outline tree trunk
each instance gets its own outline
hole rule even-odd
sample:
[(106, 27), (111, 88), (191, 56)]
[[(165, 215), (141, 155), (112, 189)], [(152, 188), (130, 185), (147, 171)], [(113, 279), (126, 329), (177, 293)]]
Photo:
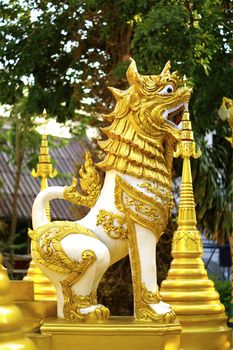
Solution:
[(12, 217), (8, 241), (9, 257), (9, 264), (8, 268), (9, 274), (12, 276), (14, 261), (14, 249), (13, 245), (15, 237), (16, 230), (17, 224), (17, 213), (18, 195), (20, 184), (23, 160), (24, 159), (26, 139), (28, 128), (27, 118), (24, 119), (22, 134), (22, 139), (20, 136), (20, 122), (19, 117), (17, 112), (15, 118), (15, 127), (16, 131), (15, 140), (15, 150), (16, 168), (14, 188), (13, 196), (12, 209)]

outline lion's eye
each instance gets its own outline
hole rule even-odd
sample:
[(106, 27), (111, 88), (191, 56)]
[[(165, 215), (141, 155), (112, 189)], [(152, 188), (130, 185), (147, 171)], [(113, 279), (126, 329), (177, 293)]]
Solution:
[(168, 95), (172, 93), (173, 93), (174, 89), (175, 88), (171, 85), (166, 85), (163, 89), (158, 92), (158, 94), (164, 95)]

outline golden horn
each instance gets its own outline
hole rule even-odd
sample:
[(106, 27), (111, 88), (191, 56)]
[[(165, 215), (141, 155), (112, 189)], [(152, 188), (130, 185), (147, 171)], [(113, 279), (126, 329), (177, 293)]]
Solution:
[(137, 69), (136, 62), (135, 63), (134, 59), (130, 58), (131, 63), (130, 64), (128, 68), (127, 73), (126, 72), (127, 79), (130, 85), (132, 85), (139, 82), (141, 79), (140, 74), (139, 74)]
[(170, 59), (165, 65), (161, 73), (159, 74), (161, 75), (170, 74), (170, 70), (171, 66)]
[(111, 87), (108, 87), (108, 88), (112, 93), (114, 97), (116, 100), (117, 101), (119, 101), (123, 96), (123, 94), (121, 90)]

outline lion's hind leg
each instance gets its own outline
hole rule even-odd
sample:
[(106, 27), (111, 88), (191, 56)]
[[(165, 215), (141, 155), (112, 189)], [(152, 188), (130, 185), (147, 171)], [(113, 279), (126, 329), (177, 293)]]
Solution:
[(57, 292), (57, 313), (58, 317), (73, 320), (85, 320), (90, 318), (99, 319), (106, 319), (109, 315), (109, 310), (102, 305), (96, 303), (96, 289), (102, 276), (110, 264), (110, 254), (108, 249), (98, 238), (95, 233), (89, 230), (77, 223), (71, 222), (61, 221), (59, 222), (51, 222), (34, 230), (30, 230), (29, 234), (32, 239), (32, 251), (35, 261), (45, 274), (55, 285)]
[(70, 273), (65, 276), (60, 282), (64, 299), (63, 310), (64, 318), (71, 320), (79, 320), (81, 321), (91, 319), (103, 320), (109, 318), (109, 310), (104, 306), (97, 303), (95, 286), (98, 284), (102, 276), (110, 264), (110, 255), (106, 246), (96, 238), (86, 236), (81, 234), (79, 235), (73, 235), (71, 234), (63, 239), (61, 243), (63, 251), (70, 261), (66, 262), (69, 267)]

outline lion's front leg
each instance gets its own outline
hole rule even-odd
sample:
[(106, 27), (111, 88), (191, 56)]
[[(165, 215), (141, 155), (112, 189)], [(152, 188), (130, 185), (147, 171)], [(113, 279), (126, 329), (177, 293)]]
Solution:
[(130, 258), (133, 283), (134, 295), (135, 315), (137, 319), (144, 320), (150, 320), (165, 323), (173, 322), (175, 318), (175, 314), (172, 310), (169, 304), (162, 302), (158, 289), (157, 282), (156, 255), (156, 246), (157, 240), (154, 233), (140, 225), (136, 224), (128, 218), (129, 237), (128, 235), (129, 243)]

